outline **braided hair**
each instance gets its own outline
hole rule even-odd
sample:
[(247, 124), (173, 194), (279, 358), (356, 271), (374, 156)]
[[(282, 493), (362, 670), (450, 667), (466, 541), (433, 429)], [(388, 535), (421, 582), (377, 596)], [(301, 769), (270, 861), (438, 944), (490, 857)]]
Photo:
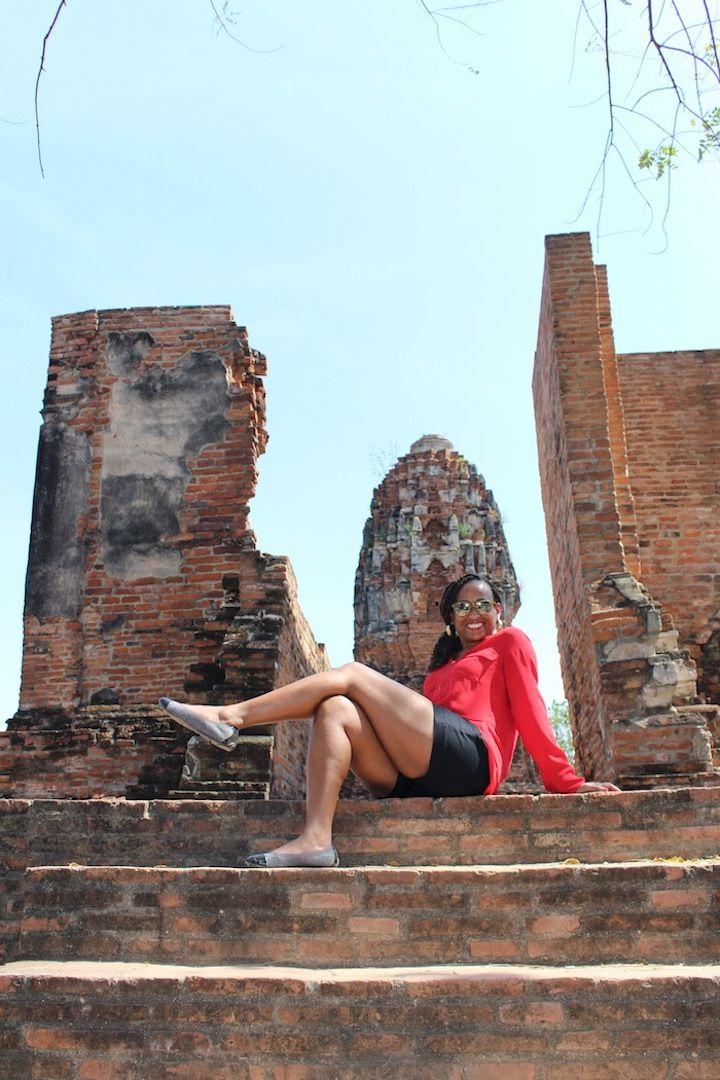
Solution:
[[(503, 597), (497, 585), (486, 577), (473, 573), (468, 573), (456, 580), (449, 583), (444, 590), (438, 605), (441, 617), (447, 625), (451, 625), (452, 615), (452, 605), (455, 601), (460, 590), (470, 581), (477, 581), (486, 583), (491, 590), (495, 602), (503, 605)], [(442, 666), (461, 652), (463, 647), (459, 637), (453, 627), (452, 635), (443, 632), (435, 644), (428, 667), (428, 673)]]

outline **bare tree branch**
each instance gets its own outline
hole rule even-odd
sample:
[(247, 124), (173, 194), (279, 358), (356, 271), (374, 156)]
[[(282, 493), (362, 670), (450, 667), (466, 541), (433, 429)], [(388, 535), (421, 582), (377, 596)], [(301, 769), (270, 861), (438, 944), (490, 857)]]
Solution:
[(45, 55), (47, 43), (53, 31), (56, 24), (62, 8), (66, 5), (66, 0), (60, 0), (60, 2), (50, 26), (43, 39), (42, 49), (40, 63), (36, 79), (34, 100), (37, 141), (37, 149), (40, 171), (43, 178), (45, 177), (42, 160), (40, 137), (38, 105), (38, 93), (40, 80), (44, 67)]
[[(600, 161), (587, 190), (578, 217), (583, 214), (593, 193), (599, 188), (597, 230), (598, 238), (606, 191), (608, 159), (613, 151), (637, 194), (653, 217), (653, 208), (628, 164), (633, 151), (637, 152), (637, 167), (650, 171), (646, 178), (665, 179), (666, 193), (662, 220), (657, 222), (667, 240), (666, 226), (669, 213), (672, 184), (669, 174), (676, 168), (678, 152), (698, 160), (711, 153), (720, 160), (720, 108), (712, 96), (720, 89), (720, 70), (717, 28), (720, 22), (714, 15), (708, 0), (643, 0), (634, 7), (642, 23), (637, 24), (632, 14), (618, 25), (618, 11), (609, 0), (579, 0), (573, 45), (573, 70), (580, 26), (584, 18), (592, 33), (587, 47), (597, 46), (602, 50), (604, 91), (602, 97), (607, 101), (608, 130)], [(647, 124), (662, 135), (653, 147), (641, 149), (633, 131)], [(680, 131), (681, 117), (690, 117), (691, 127), (700, 126), (691, 141), (691, 130)], [(640, 61), (634, 71), (625, 71), (621, 61), (636, 58)], [(660, 63), (660, 73), (653, 70), (648, 60), (655, 55)], [(688, 143), (699, 139), (698, 153), (693, 153)], [(644, 39), (642, 53), (631, 45)], [(621, 0), (627, 9), (631, 0)], [(623, 48), (626, 41), (631, 43), (630, 49)], [(622, 79), (622, 96), (618, 99)]]
[(428, 5), (426, 0), (418, 0), (420, 5), (432, 21), (434, 25), (437, 42), (441, 50), (448, 60), (457, 65), (465, 67), (466, 65), (451, 55), (447, 50), (443, 42), (439, 24), (435, 13)]
[[(698, 60), (689, 31), (684, 21), (675, 1), (676, 0), (672, 0), (672, 6), (681, 25), (681, 30), (684, 30), (690, 49), (690, 53), (693, 60), (693, 71), (696, 97), (698, 104), (698, 109), (702, 108), (699, 76), (698, 69)], [(670, 38), (666, 38), (666, 44), (669, 39)]]
[(266, 55), (281, 51), (284, 47), (282, 45), (272, 49), (264, 50), (255, 49), (234, 35), (230, 30), (225, 20), (218, 10), (214, 0), (208, 0), (220, 27), (228, 37), (248, 51), (255, 54), (262, 55)]
[(571, 62), (571, 66), (568, 79), (568, 83), (571, 81), (574, 73), (576, 57), (578, 36), (581, 19), (583, 12), (583, 3), (578, 8), (573, 38)]
[(716, 63), (716, 73), (719, 79), (720, 77), (720, 60), (718, 56), (718, 51), (714, 28), (714, 23), (711, 17), (706, 0), (702, 0), (706, 16), (708, 26), (710, 30), (711, 41)]
[(435, 9), (433, 13), (438, 15), (443, 18), (456, 23), (462, 26), (476, 36), (481, 37), (486, 36), (468, 23), (463, 19), (450, 15), (439, 9)]

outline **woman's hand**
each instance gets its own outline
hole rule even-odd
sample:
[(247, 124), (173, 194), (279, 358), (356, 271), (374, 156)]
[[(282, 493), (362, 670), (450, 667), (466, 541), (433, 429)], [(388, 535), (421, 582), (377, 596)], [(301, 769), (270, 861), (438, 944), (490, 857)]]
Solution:
[(580, 793), (592, 791), (614, 791), (618, 792), (622, 790), (611, 782), (586, 782), (573, 793)]

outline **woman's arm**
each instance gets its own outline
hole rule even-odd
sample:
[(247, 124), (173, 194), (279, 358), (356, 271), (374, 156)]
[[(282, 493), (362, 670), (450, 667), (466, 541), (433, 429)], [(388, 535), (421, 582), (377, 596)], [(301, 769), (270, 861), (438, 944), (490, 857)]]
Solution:
[(557, 741), (538, 687), (536, 654), (529, 639), (520, 629), (512, 627), (504, 635), (506, 642), (504, 661), (504, 674), (513, 720), (525, 747), (535, 762), (547, 791), (553, 793), (572, 793), (596, 790), (620, 790), (613, 784), (587, 782), (575, 772)]

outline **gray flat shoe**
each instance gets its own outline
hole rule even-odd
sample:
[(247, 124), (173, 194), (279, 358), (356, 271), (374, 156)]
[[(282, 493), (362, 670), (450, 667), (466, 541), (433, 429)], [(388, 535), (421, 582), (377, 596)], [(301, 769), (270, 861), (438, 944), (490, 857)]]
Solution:
[(270, 852), (248, 856), (244, 861), (244, 865), (250, 867), (276, 868), (289, 867), (336, 867), (340, 865), (340, 858), (333, 844), (329, 847), (313, 853), (287, 853), (279, 854), (275, 852)]
[(162, 697), (158, 700), (160, 705), (179, 724), (218, 748), (227, 752), (234, 750), (239, 740), (239, 732), (237, 728), (220, 722), (208, 721), (196, 713), (191, 706), (177, 702), (167, 697)]

